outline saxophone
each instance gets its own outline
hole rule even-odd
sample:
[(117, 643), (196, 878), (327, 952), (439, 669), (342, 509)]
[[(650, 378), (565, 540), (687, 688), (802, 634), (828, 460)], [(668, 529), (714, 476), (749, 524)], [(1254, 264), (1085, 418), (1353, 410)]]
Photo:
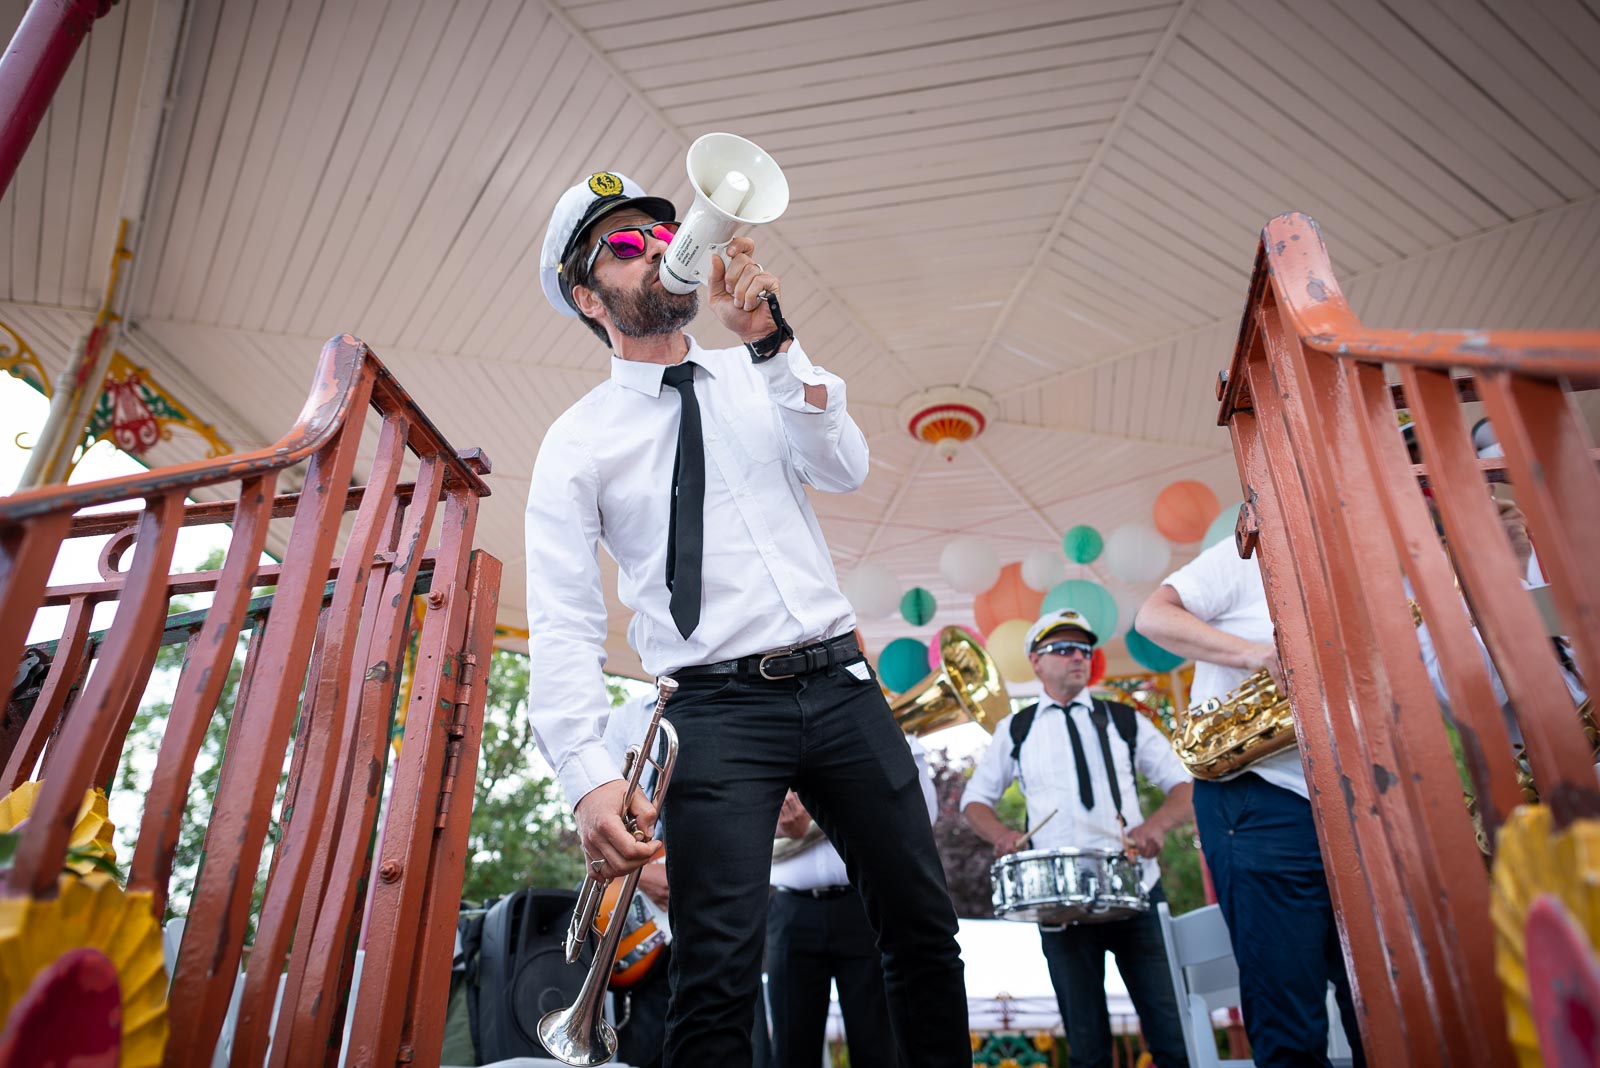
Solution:
[(1267, 670), (1261, 670), (1243, 680), (1236, 688), (1220, 697), (1210, 698), (1181, 714), (1171, 742), (1179, 758), (1195, 778), (1210, 780), (1220, 778), (1295, 744), (1296, 738), (1288, 694), (1280, 692)]
[[(1179, 715), (1172, 742), (1177, 755), (1195, 778), (1210, 780), (1221, 778), (1297, 743), (1288, 693), (1280, 692), (1267, 670), (1261, 670), (1241, 681), (1237, 687), (1220, 697), (1213, 697)], [(1407, 599), (1413, 622), (1418, 627), (1422, 622), (1421, 610), (1415, 599)]]

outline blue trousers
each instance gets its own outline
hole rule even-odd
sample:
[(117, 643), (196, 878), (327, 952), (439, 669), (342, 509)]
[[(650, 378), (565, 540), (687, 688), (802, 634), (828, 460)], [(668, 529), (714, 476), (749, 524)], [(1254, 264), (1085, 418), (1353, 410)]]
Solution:
[(1249, 773), (1224, 782), (1194, 781), (1193, 804), (1202, 845), (1239, 968), (1243, 1018), (1255, 1063), (1262, 1068), (1327, 1066), (1328, 1018), (1325, 993), (1331, 981), (1357, 1068), (1365, 1066), (1358, 1027), (1309, 801)]
[(1131, 919), (1101, 923), (1073, 925), (1059, 930), (1041, 930), (1041, 940), (1068, 1040), (1071, 1068), (1112, 1068), (1113, 1046), (1104, 986), (1106, 952), (1112, 953), (1138, 1015), (1145, 1043), (1158, 1068), (1188, 1068), (1189, 1064), (1158, 917), (1154, 907), (1166, 897), (1159, 883), (1151, 889), (1151, 911)]

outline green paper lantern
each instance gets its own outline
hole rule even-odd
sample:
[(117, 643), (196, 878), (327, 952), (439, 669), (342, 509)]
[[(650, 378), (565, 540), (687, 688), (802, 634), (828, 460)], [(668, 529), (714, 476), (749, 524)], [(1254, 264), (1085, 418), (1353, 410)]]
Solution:
[(1134, 660), (1149, 671), (1161, 673), (1173, 670), (1182, 664), (1185, 658), (1175, 654), (1158, 645), (1130, 626), (1125, 638), (1127, 649)]
[(928, 674), (928, 648), (925, 643), (909, 638), (898, 638), (887, 644), (880, 654), (878, 664), (878, 674), (882, 684), (892, 692), (901, 693), (909, 689)]
[(1068, 559), (1079, 564), (1087, 564), (1098, 558), (1104, 547), (1104, 540), (1096, 529), (1087, 525), (1076, 525), (1066, 532), (1063, 539), (1063, 550)]
[(1110, 640), (1116, 632), (1119, 610), (1113, 595), (1101, 585), (1092, 581), (1080, 579), (1070, 579), (1057, 585), (1047, 592), (1041, 605), (1040, 614), (1067, 608), (1073, 609), (1085, 617), (1101, 643)]
[(930, 591), (922, 587), (912, 587), (903, 596), (900, 602), (900, 611), (905, 621), (914, 626), (924, 625), (932, 619), (937, 609), (937, 601)]
[(1218, 542), (1225, 540), (1232, 541), (1238, 514), (1242, 505), (1235, 504), (1223, 509), (1218, 516), (1210, 525), (1201, 542), (1202, 550), (1209, 548)]

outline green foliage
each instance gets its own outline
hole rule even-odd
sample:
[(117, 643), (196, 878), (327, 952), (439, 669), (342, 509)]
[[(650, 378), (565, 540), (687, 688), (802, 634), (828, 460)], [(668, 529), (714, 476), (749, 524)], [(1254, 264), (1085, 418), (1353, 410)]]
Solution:
[[(571, 815), (558, 784), (549, 776), (534, 773), (532, 761), (535, 745), (527, 712), (531, 660), (523, 655), (497, 649), (492, 660), (468, 845), (463, 900), (476, 901), (502, 896), (528, 886), (571, 888), (583, 877), (583, 861)], [(614, 680), (610, 685), (614, 706), (622, 689)]]
[[(242, 636), (196, 759), (175, 850), (165, 919), (186, 916), (204, 857), (204, 840), (214, 804), (226, 741), (242, 672), (246, 637)], [(171, 708), (170, 696), (163, 700), (146, 700), (135, 714), (113, 784), (114, 791), (138, 794), (147, 791)], [(253, 938), (255, 922), (264, 893), (270, 848), (282, 836), (279, 820), (275, 817), (268, 826), (267, 841), (250, 906), (249, 937)], [(175, 679), (183, 664), (185, 645), (175, 644), (159, 648), (152, 678)], [(116, 831), (119, 858), (125, 862), (131, 857), (138, 826), (119, 824)], [(222, 552), (211, 553), (197, 570), (214, 570), (222, 565)], [(194, 605), (180, 598), (173, 601), (168, 614), (190, 610)]]
[[(1172, 914), (1178, 915), (1206, 905), (1197, 833), (1192, 823), (1186, 823), (1169, 832), (1159, 858), (1162, 884), (1168, 898)], [(1142, 810), (1147, 816), (1163, 803), (1164, 795), (1158, 787), (1138, 775), (1137, 782)]]

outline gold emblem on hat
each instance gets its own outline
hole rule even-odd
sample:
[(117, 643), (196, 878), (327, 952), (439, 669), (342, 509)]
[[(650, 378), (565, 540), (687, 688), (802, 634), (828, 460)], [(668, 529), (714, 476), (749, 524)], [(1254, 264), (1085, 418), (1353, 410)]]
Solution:
[(588, 187), (599, 197), (615, 196), (623, 192), (623, 182), (617, 175), (607, 172), (598, 172), (591, 176), (588, 182)]

